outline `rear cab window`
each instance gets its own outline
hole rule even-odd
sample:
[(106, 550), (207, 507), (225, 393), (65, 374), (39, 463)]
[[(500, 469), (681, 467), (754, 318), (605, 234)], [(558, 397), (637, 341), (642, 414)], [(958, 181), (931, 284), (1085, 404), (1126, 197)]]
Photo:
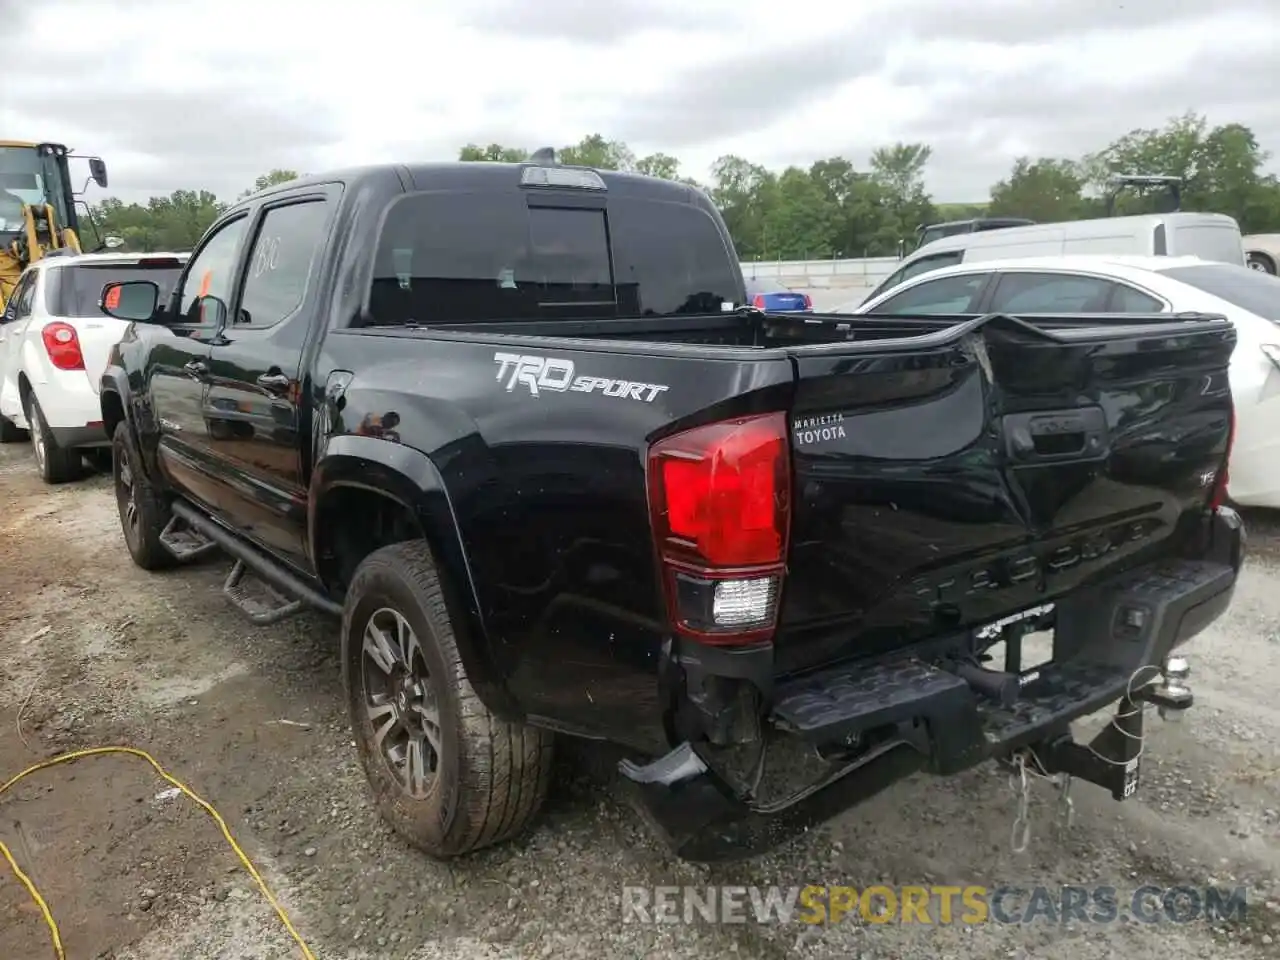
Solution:
[(104, 285), (108, 283), (144, 280), (155, 282), (159, 288), (161, 304), (167, 300), (182, 273), (182, 261), (174, 257), (153, 257), (136, 261), (89, 263), (60, 266), (49, 271), (50, 281), (46, 302), (51, 315), (69, 318), (101, 318), (103, 315), (99, 306)]
[(726, 303), (738, 304), (742, 296), (740, 267), (711, 216), (691, 203), (593, 194), (588, 200), (548, 193), (535, 196), (515, 188), (508, 192), (423, 192), (399, 197), (387, 210), (376, 251), (369, 310), (372, 324), (435, 324), (509, 320), (602, 319), (718, 314)]

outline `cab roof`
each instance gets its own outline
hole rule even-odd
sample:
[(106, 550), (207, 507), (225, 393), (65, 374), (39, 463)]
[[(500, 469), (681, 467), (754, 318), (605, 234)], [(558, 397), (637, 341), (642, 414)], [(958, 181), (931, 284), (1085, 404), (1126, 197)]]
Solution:
[[(302, 177), (266, 188), (238, 202), (236, 207), (301, 187), (338, 182), (352, 185), (375, 179), (386, 179), (390, 173), (398, 177), (406, 191), (437, 190), (456, 190), (505, 192), (521, 186), (525, 169), (552, 171), (598, 177), (604, 188), (582, 192), (602, 193), (607, 197), (617, 196), (701, 204), (710, 202), (702, 191), (682, 182), (640, 174), (555, 163), (480, 161), (422, 161), (410, 163), (384, 163), (350, 167)], [(569, 191), (583, 188), (566, 186)]]

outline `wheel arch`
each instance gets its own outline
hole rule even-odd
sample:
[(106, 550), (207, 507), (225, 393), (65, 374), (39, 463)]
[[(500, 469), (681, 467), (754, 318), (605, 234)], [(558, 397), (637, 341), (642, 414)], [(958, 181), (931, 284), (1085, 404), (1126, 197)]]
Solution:
[(347, 435), (330, 438), (311, 476), (307, 540), (316, 570), (329, 594), (342, 598), (356, 565), (375, 549), (408, 539), (421, 538), (429, 545), (439, 570), (454, 624), (458, 651), (472, 685), (487, 708), (503, 717), (515, 719), (522, 716), (495, 664), (470, 565), (443, 479), (431, 460), (418, 450), (377, 438)]
[(1254, 248), (1246, 250), (1246, 257), (1250, 260), (1257, 260), (1265, 262), (1269, 267), (1269, 273), (1276, 276), (1278, 269), (1277, 254), (1269, 249)]

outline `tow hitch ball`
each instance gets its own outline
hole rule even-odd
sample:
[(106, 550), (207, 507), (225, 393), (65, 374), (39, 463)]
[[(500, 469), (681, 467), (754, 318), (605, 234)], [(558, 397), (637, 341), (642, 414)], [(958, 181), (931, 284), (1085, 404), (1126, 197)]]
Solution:
[(1180, 722), (1184, 713), (1192, 704), (1194, 699), (1190, 688), (1186, 683), (1190, 670), (1188, 661), (1181, 657), (1169, 657), (1161, 666), (1161, 683), (1150, 685), (1135, 692), (1134, 698), (1151, 703), (1157, 707), (1159, 716), (1167, 722)]

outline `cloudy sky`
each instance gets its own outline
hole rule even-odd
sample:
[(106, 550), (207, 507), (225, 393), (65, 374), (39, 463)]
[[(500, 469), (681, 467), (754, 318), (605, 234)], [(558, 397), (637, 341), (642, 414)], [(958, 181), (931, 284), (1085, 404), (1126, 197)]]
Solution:
[[(664, 151), (680, 157), (685, 174), (703, 179), (715, 157), (731, 152), (775, 168), (840, 154), (862, 164), (873, 147), (902, 139), (933, 144), (928, 182), (937, 201), (980, 200), (1019, 154), (1067, 156), (1090, 152), (1136, 126), (1156, 126), (1187, 109), (1252, 127), (1266, 149), (1280, 153), (1280, 0), (720, 0), (366, 0), (328, 5), (321, 0), (0, 0), (5, 26), (5, 74), (0, 102), (0, 137), (54, 140), (106, 158), (112, 191), (129, 201), (183, 187), (206, 188), (230, 199), (273, 166), (316, 172), (332, 166), (383, 160), (450, 158), (468, 141), (526, 146), (570, 144), (591, 131), (627, 141), (637, 153)], [(47, 72), (53, 49), (70, 68)]]

